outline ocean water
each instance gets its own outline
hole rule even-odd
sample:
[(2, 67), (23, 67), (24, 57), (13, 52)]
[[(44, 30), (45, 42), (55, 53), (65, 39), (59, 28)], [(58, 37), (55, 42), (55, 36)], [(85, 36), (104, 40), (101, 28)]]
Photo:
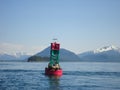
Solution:
[(51, 76), (51, 77), (44, 75), (44, 69), (47, 65), (47, 62), (38, 63), (28, 62), (0, 62), (0, 90), (120, 90), (120, 63), (104, 63), (98, 62), (100, 63), (94, 62), (61, 62), (60, 64), (63, 70), (63, 75), (60, 77)]

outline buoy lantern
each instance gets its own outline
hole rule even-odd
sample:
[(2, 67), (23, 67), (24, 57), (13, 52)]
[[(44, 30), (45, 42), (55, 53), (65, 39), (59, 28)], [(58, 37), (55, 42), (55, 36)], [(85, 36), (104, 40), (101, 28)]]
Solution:
[(61, 76), (62, 74), (62, 70), (59, 64), (59, 56), (60, 44), (55, 42), (53, 42), (52, 44), (51, 42), (50, 55), (50, 60), (48, 64), (48, 67), (45, 68), (45, 73), (46, 75), (50, 75)]

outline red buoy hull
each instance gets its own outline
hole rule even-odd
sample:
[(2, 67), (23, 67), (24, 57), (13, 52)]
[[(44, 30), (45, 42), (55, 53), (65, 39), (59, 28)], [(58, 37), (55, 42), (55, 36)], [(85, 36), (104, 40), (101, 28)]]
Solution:
[(62, 72), (63, 74), (62, 69), (57, 69), (57, 70), (46, 68), (45, 69), (45, 74), (48, 75), (53, 75), (58, 76), (62, 76)]

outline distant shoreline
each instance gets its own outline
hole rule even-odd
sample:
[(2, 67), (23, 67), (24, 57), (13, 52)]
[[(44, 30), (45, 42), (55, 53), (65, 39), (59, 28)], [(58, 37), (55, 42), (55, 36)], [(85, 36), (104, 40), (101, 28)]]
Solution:
[[(92, 62), (90, 63), (95, 62), (102, 62), (107, 63), (107, 62), (120, 63), (120, 61), (59, 61), (62, 62)], [(0, 62), (29, 62), (26, 60), (0, 60)], [(50, 62), (48, 61), (28, 61), (31, 62), (39, 62), (37, 63), (44, 62)]]

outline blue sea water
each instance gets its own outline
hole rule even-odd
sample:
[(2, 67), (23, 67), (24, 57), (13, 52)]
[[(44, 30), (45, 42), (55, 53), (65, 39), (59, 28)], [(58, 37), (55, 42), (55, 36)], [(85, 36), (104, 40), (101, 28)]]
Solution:
[(63, 70), (63, 75), (60, 77), (50, 76), (52, 77), (46, 76), (44, 74), (44, 69), (47, 65), (47, 62), (36, 63), (26, 62), (0, 62), (0, 90), (120, 90), (120, 63), (115, 63), (91, 62), (61, 62), (60, 64)]

